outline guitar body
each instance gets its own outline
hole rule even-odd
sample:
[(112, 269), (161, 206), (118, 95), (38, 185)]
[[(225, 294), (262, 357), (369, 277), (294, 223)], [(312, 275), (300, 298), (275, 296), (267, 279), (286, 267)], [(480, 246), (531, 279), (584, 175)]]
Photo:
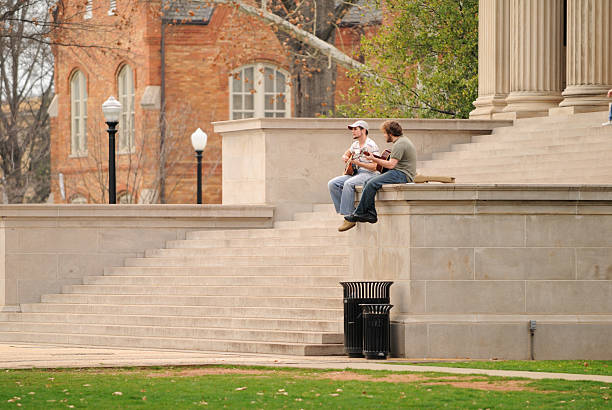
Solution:
[[(373, 156), (377, 158), (385, 160), (389, 160), (391, 153), (392, 152), (388, 149), (385, 149), (381, 155), (380, 156), (374, 155)], [(377, 164), (376, 171), (380, 172), (381, 174), (387, 172), (389, 169)]]
[(355, 173), (355, 167), (351, 162), (353, 158), (353, 153), (351, 153), (346, 163), (344, 171), (344, 175), (346, 175), (353, 176)]

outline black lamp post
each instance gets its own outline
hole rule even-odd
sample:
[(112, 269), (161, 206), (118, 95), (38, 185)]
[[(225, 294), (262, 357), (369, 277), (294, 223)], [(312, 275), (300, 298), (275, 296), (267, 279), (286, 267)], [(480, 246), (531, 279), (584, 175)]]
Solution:
[(202, 154), (205, 147), (207, 143), (207, 134), (199, 128), (191, 135), (192, 145), (196, 153), (197, 163), (197, 204), (202, 204)]
[(112, 95), (102, 106), (106, 124), (108, 125), (109, 143), (109, 162), (108, 166), (109, 178), (109, 204), (116, 204), (116, 187), (115, 164), (115, 136), (117, 132), (116, 126), (117, 127), (121, 110), (121, 104)]

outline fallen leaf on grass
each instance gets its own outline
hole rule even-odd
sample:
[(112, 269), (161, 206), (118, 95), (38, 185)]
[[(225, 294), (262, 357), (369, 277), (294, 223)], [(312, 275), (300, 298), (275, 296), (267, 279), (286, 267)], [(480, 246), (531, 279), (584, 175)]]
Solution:
[(234, 390), (238, 391), (246, 390), (248, 388), (245, 386), (243, 387), (239, 387)]
[(112, 395), (121, 396), (122, 394), (122, 392), (118, 391), (114, 392), (113, 391)]
[(328, 395), (331, 395), (329, 396), (336, 397), (340, 395), (337, 393), (333, 393)]

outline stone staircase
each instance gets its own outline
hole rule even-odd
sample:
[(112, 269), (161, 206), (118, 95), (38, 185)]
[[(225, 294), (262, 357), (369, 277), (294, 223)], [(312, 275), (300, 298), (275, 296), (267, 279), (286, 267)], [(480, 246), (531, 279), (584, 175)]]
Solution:
[(612, 183), (612, 126), (602, 127), (602, 123), (607, 121), (608, 113), (603, 111), (570, 115), (557, 115), (516, 120), (513, 126), (494, 129), (491, 135), (474, 136), (471, 143), (453, 145), (450, 152), (434, 153), (431, 160), (420, 161), (417, 166), (418, 172), (423, 175), (443, 175), (456, 177), (456, 183), (487, 183), (608, 184)]
[(342, 319), (343, 315), (342, 289), (339, 283), (348, 274), (348, 238), (336, 231), (340, 220), (330, 205), (315, 205), (314, 212), (297, 214), (294, 221), (277, 222), (273, 229), (232, 230), (190, 232), (185, 240), (168, 241), (165, 249), (148, 250), (143, 257), (126, 259), (124, 266), (106, 268), (103, 276), (87, 276), (81, 285), (63, 286), (62, 293), (43, 295), (41, 303), (23, 304), (21, 313), (0, 313), (0, 341), (71, 344), (125, 347), (163, 348), (216, 351), (303, 355), (334, 355), (343, 353)]

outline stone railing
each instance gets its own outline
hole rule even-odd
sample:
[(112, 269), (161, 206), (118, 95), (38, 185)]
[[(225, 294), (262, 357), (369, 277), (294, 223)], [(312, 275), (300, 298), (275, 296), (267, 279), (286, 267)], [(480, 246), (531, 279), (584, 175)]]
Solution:
[[(319, 118), (259, 118), (214, 123), (215, 132), (222, 134), (223, 176), (223, 204), (270, 204), (276, 207), (275, 219), (280, 220), (292, 219), (294, 212), (312, 211), (312, 203), (331, 203), (327, 186), (329, 180), (343, 171), (341, 156), (352, 143), (351, 135), (347, 127), (355, 119)], [(419, 160), (430, 158), (433, 152), (448, 150), (452, 144), (469, 142), (471, 136), (491, 133), (493, 128), (512, 125), (512, 121), (466, 120), (439, 120), (403, 119), (398, 121), (417, 148)], [(383, 151), (388, 145), (379, 129), (384, 119), (367, 119), (370, 127), (370, 135)]]
[[(351, 231), (350, 280), (390, 280), (395, 282), (391, 289), (392, 317), (394, 324), (394, 354), (408, 357), (452, 357), (529, 359), (532, 342), (535, 359), (595, 358), (612, 360), (612, 186), (475, 185), (407, 184), (383, 186), (377, 197), (378, 224), (360, 224)], [(537, 321), (533, 339), (528, 329), (529, 320)]]
[(122, 266), (125, 258), (143, 256), (145, 249), (164, 247), (166, 240), (184, 239), (187, 231), (244, 228), (263, 228), (272, 227), (274, 209), (267, 206), (169, 205), (5, 205), (0, 207), (0, 311), (18, 311), (20, 303), (37, 302), (42, 294), (59, 292), (63, 285), (81, 283), (84, 276), (102, 274), (104, 267)]

